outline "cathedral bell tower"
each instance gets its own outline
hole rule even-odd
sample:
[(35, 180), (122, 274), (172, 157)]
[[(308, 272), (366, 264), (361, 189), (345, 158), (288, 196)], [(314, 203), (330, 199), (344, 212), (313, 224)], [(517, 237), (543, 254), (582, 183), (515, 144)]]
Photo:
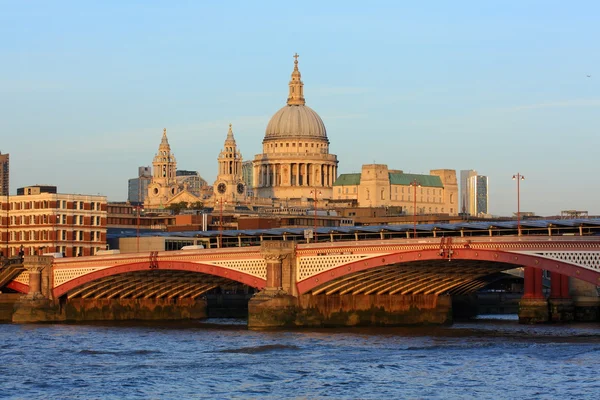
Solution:
[(242, 176), (242, 157), (241, 153), (237, 148), (236, 142), (234, 138), (231, 123), (224, 143), (224, 147), (218, 157), (218, 174), (214, 184), (214, 193), (213, 198), (214, 202), (221, 201), (234, 205), (238, 202), (246, 202), (246, 188)]
[(153, 160), (153, 169), (152, 180), (148, 187), (148, 191), (144, 206), (150, 209), (163, 208), (169, 200), (179, 191), (176, 179), (176, 161), (174, 156), (171, 152), (165, 128), (163, 131), (163, 136), (158, 151)]

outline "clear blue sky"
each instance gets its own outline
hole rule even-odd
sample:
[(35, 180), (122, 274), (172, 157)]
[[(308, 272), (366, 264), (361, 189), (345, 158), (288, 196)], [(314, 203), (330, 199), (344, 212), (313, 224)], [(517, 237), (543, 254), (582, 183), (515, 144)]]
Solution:
[(180, 169), (197, 170), (211, 185), (216, 176), (218, 157), (230, 123), (245, 161), (260, 153), (264, 131), (271, 116), (285, 103), (294, 54), (298, 51), (307, 104), (320, 114), (327, 128), (331, 152), (339, 156), (339, 173), (358, 172), (362, 164), (377, 162), (412, 173), (427, 173), (431, 168), (474, 169), (489, 177), (491, 213), (504, 216), (516, 211), (516, 185), (510, 177), (520, 171), (527, 179), (521, 184), (521, 210), (548, 216), (570, 208), (600, 214), (600, 22), (600, 1), (441, 1), (437, 2), (223, 1), (137, 1), (4, 1), (0, 2), (1, 65), (0, 70), (0, 151), (11, 154), (11, 194), (19, 187), (36, 184), (56, 184), (62, 193), (104, 194), (112, 201), (127, 199), (127, 180), (136, 176), (138, 166), (151, 164), (165, 126)]

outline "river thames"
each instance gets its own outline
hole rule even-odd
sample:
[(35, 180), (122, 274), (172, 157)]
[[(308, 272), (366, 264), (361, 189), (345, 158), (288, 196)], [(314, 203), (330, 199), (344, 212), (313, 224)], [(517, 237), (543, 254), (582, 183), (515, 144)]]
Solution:
[(520, 326), (514, 316), (498, 316), (466, 323), (457, 323), (450, 327), (398, 328), (360, 328), (259, 332), (246, 330), (245, 320), (209, 320), (202, 322), (170, 323), (138, 323), (30, 325), (0, 325), (0, 398), (19, 399), (466, 399), (597, 399), (600, 394), (600, 324)]

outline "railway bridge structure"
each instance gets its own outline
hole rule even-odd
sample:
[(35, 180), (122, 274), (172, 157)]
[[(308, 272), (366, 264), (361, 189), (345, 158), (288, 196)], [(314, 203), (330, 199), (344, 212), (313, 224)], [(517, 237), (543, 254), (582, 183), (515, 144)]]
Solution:
[[(452, 322), (452, 297), (473, 293), (503, 276), (504, 271), (524, 267), (524, 293), (520, 304), (519, 319), (525, 323), (572, 320), (598, 320), (600, 302), (596, 289), (600, 284), (600, 236), (535, 236), (433, 237), (312, 243), (300, 244), (294, 241), (268, 240), (257, 246), (120, 254), (71, 258), (55, 258), (47, 256), (25, 256), (22, 263), (14, 263), (0, 272), (0, 285), (24, 294), (13, 314), (13, 322), (80, 320), (200, 318), (206, 316), (204, 295), (213, 289), (244, 286), (257, 291), (249, 303), (249, 327), (255, 329), (293, 326), (446, 324)], [(550, 270), (551, 286), (549, 297), (542, 292), (542, 273)]]

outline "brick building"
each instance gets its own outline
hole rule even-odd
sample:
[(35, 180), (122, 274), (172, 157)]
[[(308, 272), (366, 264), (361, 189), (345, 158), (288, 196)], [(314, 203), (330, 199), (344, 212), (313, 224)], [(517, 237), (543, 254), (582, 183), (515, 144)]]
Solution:
[(56, 186), (38, 186), (18, 188), (16, 196), (0, 196), (2, 214), (1, 218), (0, 247), (3, 255), (13, 256), (18, 254), (22, 245), (25, 255), (31, 255), (47, 253), (62, 253), (66, 256), (80, 256), (93, 255), (97, 251), (106, 247), (107, 201), (105, 196), (56, 193)]

